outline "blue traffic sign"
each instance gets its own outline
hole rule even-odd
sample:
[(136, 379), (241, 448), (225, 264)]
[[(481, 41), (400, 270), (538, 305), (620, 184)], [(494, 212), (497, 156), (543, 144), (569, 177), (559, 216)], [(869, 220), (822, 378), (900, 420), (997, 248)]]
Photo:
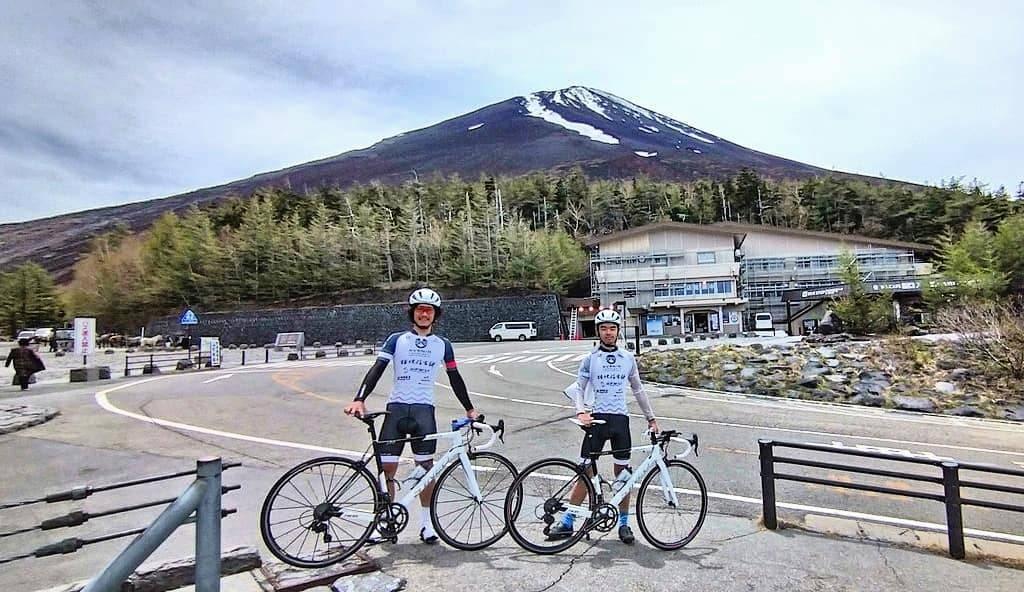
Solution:
[(194, 325), (198, 324), (198, 318), (196, 314), (190, 309), (186, 309), (179, 319), (179, 325)]

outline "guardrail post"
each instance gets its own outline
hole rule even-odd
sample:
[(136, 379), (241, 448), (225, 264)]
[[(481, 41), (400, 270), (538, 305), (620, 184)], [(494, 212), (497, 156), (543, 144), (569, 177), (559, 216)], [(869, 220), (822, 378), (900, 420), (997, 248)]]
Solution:
[(88, 583), (82, 592), (118, 592), (122, 585), (138, 566), (147, 558), (195, 511), (207, 492), (208, 483), (194, 481), (179, 498), (164, 510), (156, 520), (123, 551), (109, 563), (102, 573)]
[(243, 349), (241, 352), (241, 364), (243, 367), (246, 363), (246, 350)]
[(943, 474), (944, 498), (946, 509), (947, 530), (950, 555), (955, 559), (965, 559), (965, 549), (960, 491), (959, 466), (956, 462), (943, 462), (941, 466)]
[(195, 574), (196, 592), (220, 592), (221, 556), (221, 484), (222, 462), (220, 457), (208, 457), (197, 460), (197, 475), (199, 479), (207, 481), (208, 485), (204, 496), (197, 509), (196, 538), (196, 563)]
[(758, 439), (759, 448), (760, 468), (762, 491), (763, 521), (766, 528), (773, 530), (777, 529), (776, 495), (775, 490), (773, 440)]
[(265, 363), (269, 363), (269, 349), (265, 348)]
[(126, 353), (125, 360), (125, 365), (124, 376), (127, 377), (129, 376), (129, 357)]

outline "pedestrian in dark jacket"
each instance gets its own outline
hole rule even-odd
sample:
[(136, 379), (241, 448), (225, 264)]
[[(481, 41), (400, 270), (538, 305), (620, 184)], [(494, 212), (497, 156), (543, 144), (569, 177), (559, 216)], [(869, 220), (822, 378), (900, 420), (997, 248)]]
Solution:
[(28, 339), (20, 339), (18, 342), (19, 347), (11, 349), (5, 363), (5, 367), (9, 367), (13, 362), (15, 372), (14, 384), (20, 384), (22, 390), (27, 390), (32, 375), (45, 369), (45, 366), (34, 350), (30, 348)]

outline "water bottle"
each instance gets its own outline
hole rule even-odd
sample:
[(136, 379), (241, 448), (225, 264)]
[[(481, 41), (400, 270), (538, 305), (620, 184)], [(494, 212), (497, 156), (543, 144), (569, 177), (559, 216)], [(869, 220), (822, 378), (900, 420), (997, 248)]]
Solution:
[(457, 431), (466, 426), (470, 424), (473, 420), (467, 417), (460, 418), (451, 420), (451, 431)]
[(630, 469), (626, 468), (619, 473), (612, 485), (613, 493), (617, 493), (629, 480), (631, 478), (631, 474)]

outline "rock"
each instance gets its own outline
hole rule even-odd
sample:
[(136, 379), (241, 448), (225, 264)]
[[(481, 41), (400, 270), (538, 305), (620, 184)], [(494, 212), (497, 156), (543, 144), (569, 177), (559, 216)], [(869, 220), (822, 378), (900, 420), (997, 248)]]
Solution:
[(760, 352), (764, 350), (764, 346), (759, 343), (755, 343), (750, 345), (750, 349), (754, 350), (755, 351)]
[(828, 359), (825, 363), (828, 367), (832, 368), (836, 368), (840, 366), (841, 364), (840, 360), (834, 359)]
[(783, 396), (790, 398), (796, 398), (798, 399), (803, 397), (804, 393), (800, 391), (790, 389), (783, 391)]
[(724, 387), (725, 391), (733, 393), (741, 393), (745, 392), (745, 389), (739, 385), (729, 384)]
[(58, 350), (60, 351), (55, 352), (55, 357), (64, 357), (66, 354), (67, 353), (63, 350)]
[(111, 349), (107, 349), (103, 351), (105, 355), (113, 355), (115, 352), (115, 350)]
[(331, 586), (332, 592), (396, 592), (405, 589), (406, 580), (388, 575), (381, 572), (375, 573), (346, 576), (335, 581)]
[[(350, 355), (348, 350), (342, 349), (338, 349), (337, 352), (337, 357), (346, 357)], [(627, 344), (628, 346), (632, 346), (632, 344)]]
[(312, 345), (314, 348), (318, 348), (322, 347), (322, 343), (319, 341), (314, 341)]
[(941, 381), (935, 383), (933, 387), (935, 391), (944, 394), (951, 394), (957, 391), (956, 385), (950, 382)]
[(737, 377), (731, 374), (727, 374), (722, 377), (723, 381), (728, 384), (735, 384), (737, 381)]
[(777, 362), (781, 360), (781, 356), (777, 354), (773, 353), (768, 353), (761, 356), (757, 359), (766, 363), (770, 363)]
[(961, 381), (965, 380), (970, 377), (971, 373), (970, 370), (963, 368), (958, 368), (951, 370), (948, 374), (948, 380)]
[(160, 368), (154, 365), (146, 364), (142, 369), (142, 375), (157, 375), (161, 373)]
[(1024, 406), (1019, 406), (1015, 408), (1009, 408), (1005, 410), (1005, 419), (1013, 421), (1020, 421), (1024, 422)]
[(825, 401), (833, 401), (838, 398), (842, 398), (842, 396), (834, 391), (827, 389), (815, 389), (812, 393), (812, 398), (816, 400)]
[(299, 354), (295, 352), (291, 352), (287, 354), (287, 360), (290, 361), (295, 361), (299, 360)]
[(817, 351), (822, 358), (827, 360), (830, 359), (835, 359), (837, 355), (835, 350), (828, 348), (822, 348)]
[(946, 414), (955, 416), (972, 417), (983, 417), (985, 414), (975, 407), (966, 405), (944, 411)]
[(705, 390), (718, 390), (718, 386), (715, 382), (706, 381), (701, 384), (701, 388)]
[(910, 411), (927, 413), (934, 412), (936, 408), (935, 404), (929, 399), (920, 397), (906, 396), (898, 396), (893, 399), (894, 406), (898, 409)]
[(846, 376), (839, 374), (831, 374), (829, 375), (825, 375), (825, 379), (830, 382), (834, 384), (845, 384), (848, 380)]
[(317, 359), (326, 357), (327, 354), (328, 353), (322, 350), (317, 350), (315, 353), (315, 358), (318, 358)]
[(761, 370), (757, 368), (745, 367), (740, 371), (740, 377), (746, 379), (752, 379), (758, 375)]
[(812, 388), (818, 385), (819, 379), (819, 375), (805, 375), (807, 374), (801, 376), (801, 378), (797, 384), (804, 387)]
[(824, 366), (818, 365), (814, 363), (809, 363), (804, 366), (802, 370), (802, 374), (810, 376), (816, 376), (831, 373), (831, 369)]
[(882, 395), (888, 386), (882, 383), (867, 381), (862, 381), (853, 385), (854, 392), (858, 394), (869, 394)]
[(850, 403), (859, 405), (875, 407), (882, 407), (885, 402), (885, 398), (879, 395), (870, 393), (863, 393), (852, 397), (849, 401)]
[(133, 348), (128, 348), (126, 351), (126, 353), (134, 353), (137, 351)]
[(839, 353), (840, 354), (849, 354), (851, 350), (850, 346), (844, 345), (840, 345), (835, 348), (835, 351)]
[(726, 372), (733, 372), (739, 369), (741, 367), (737, 364), (733, 363), (725, 363), (721, 365), (721, 369)]
[(196, 365), (190, 360), (179, 360), (176, 365), (176, 370), (185, 370), (193, 368)]
[(936, 361), (936, 366), (941, 369), (946, 370), (951, 370), (955, 369), (959, 366), (956, 360), (951, 360), (947, 358), (938, 358)]

